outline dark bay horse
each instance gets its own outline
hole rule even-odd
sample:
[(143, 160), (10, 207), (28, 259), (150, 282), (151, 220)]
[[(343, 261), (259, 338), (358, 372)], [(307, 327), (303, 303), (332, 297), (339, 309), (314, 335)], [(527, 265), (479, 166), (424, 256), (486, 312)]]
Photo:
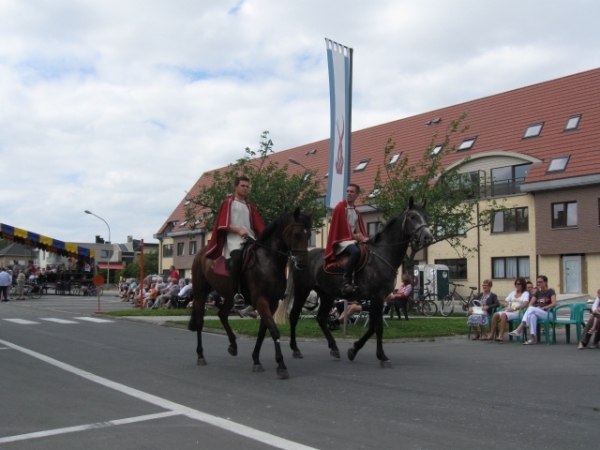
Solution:
[[(382, 367), (391, 367), (391, 363), (385, 354), (382, 346), (383, 324), (383, 301), (394, 289), (398, 269), (402, 263), (411, 240), (417, 240), (423, 247), (432, 243), (433, 237), (427, 225), (427, 216), (424, 207), (415, 205), (411, 196), (407, 209), (387, 223), (383, 229), (370, 239), (367, 245), (370, 250), (368, 262), (364, 269), (355, 274), (355, 283), (359, 288), (346, 300), (371, 300), (369, 327), (365, 334), (348, 350), (348, 358), (352, 361), (369, 338), (375, 333), (377, 340), (376, 356), (380, 361)], [(336, 343), (327, 325), (327, 318), (335, 299), (341, 296), (342, 275), (332, 275), (324, 272), (324, 249), (314, 249), (309, 252), (309, 270), (293, 271), (294, 291), (294, 302), (290, 313), (291, 331), (290, 345), (295, 358), (303, 358), (297, 346), (295, 330), (303, 305), (311, 290), (315, 290), (320, 297), (321, 302), (317, 316), (317, 320), (327, 340), (332, 356), (339, 358), (340, 353)]]
[[(259, 360), (261, 346), (268, 329), (275, 344), (276, 360), (278, 364), (277, 371), (278, 378), (289, 378), (280, 347), (280, 334), (274, 320), (273, 315), (285, 293), (286, 285), (286, 268), (289, 257), (294, 259), (297, 269), (301, 269), (306, 264), (307, 248), (312, 226), (312, 215), (304, 214), (297, 208), (294, 212), (284, 214), (269, 224), (256, 239), (247, 267), (241, 276), (241, 292), (260, 314), (261, 321), (256, 344), (252, 356), (254, 364), (253, 371), (258, 372), (264, 371)], [(202, 339), (206, 300), (212, 286), (224, 299), (224, 304), (217, 314), (229, 338), (228, 352), (233, 356), (237, 356), (237, 345), (235, 336), (228, 321), (228, 316), (233, 306), (233, 291), (230, 277), (215, 274), (213, 270), (214, 261), (205, 258), (206, 246), (196, 256), (192, 265), (192, 278), (194, 299), (192, 313), (188, 328), (197, 332), (197, 345), (198, 365), (205, 365), (206, 361), (203, 354)]]

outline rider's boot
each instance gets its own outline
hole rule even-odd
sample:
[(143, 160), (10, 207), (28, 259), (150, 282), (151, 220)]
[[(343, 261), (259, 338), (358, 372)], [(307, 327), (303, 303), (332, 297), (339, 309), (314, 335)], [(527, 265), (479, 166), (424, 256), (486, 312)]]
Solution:
[(231, 278), (231, 284), (234, 294), (234, 302), (237, 304), (244, 304), (244, 298), (241, 292), (241, 288), (240, 283), (241, 279), (242, 259), (242, 250), (233, 250), (230, 254), (230, 258), (227, 262), (226, 267), (230, 274)]
[(352, 282), (352, 278), (346, 275), (343, 276), (342, 289), (341, 287), (342, 298), (345, 298), (353, 293), (357, 290), (357, 288)]

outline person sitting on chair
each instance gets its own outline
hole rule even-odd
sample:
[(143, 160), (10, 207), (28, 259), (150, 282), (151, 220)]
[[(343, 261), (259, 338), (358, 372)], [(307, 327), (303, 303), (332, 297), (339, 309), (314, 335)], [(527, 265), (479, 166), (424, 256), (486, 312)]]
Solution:
[[(501, 301), (500, 303), (504, 308), (502, 311), (496, 312), (492, 318), (492, 323), (490, 333), (486, 338), (482, 338), (482, 340), (494, 341), (502, 343), (507, 321), (516, 320), (519, 316), (519, 310), (529, 306), (529, 294), (526, 290), (526, 280), (521, 277), (516, 279), (514, 283), (516, 290), (512, 292), (506, 297), (505, 301)], [(495, 333), (499, 323), (500, 323), (500, 330), (498, 338), (495, 338)]]
[(529, 329), (530, 335), (530, 339), (523, 343), (525, 345), (537, 344), (537, 323), (538, 319), (545, 320), (549, 317), (549, 310), (556, 306), (557, 302), (555, 290), (548, 288), (547, 284), (548, 278), (544, 275), (539, 275), (536, 280), (537, 288), (534, 296), (529, 303), (529, 307), (525, 313), (519, 326), (509, 334), (513, 336), (519, 336), (526, 325)]
[(412, 291), (412, 277), (407, 274), (403, 274), (401, 278), (402, 282), (402, 286), (396, 290), (386, 298), (386, 305), (383, 312), (384, 315), (390, 312), (390, 320), (392, 317), (391, 311), (393, 307), (396, 311), (399, 319), (400, 319), (400, 307), (402, 306), (406, 320), (408, 320), (407, 303)]
[(234, 195), (224, 200), (221, 206), (213, 228), (212, 237), (209, 248), (206, 253), (206, 258), (215, 260), (221, 256), (228, 260), (226, 265), (231, 276), (232, 289), (236, 298), (243, 299), (240, 292), (240, 280), (242, 265), (242, 248), (247, 238), (255, 239), (265, 227), (261, 217), (256, 208), (247, 198), (250, 191), (250, 179), (245, 176), (240, 176), (235, 179), (234, 186)]
[[(482, 286), (483, 291), (473, 300), (472, 300), (468, 310), (469, 317), (468, 315), (467, 325), (472, 328), (474, 335), (472, 340), (478, 340), (482, 336), (484, 336), (484, 332), (489, 323), (490, 315), (490, 311), (495, 308), (500, 306), (497, 295), (491, 292), (492, 280), (487, 279), (483, 281)], [(474, 301), (478, 301), (484, 314), (474, 314)], [(479, 333), (478, 327), (481, 329)]]
[[(359, 313), (363, 311), (369, 313), (371, 304), (370, 300), (363, 300), (359, 302), (357, 301), (352, 301), (348, 302), (347, 313), (348, 319), (352, 321), (352, 317), (355, 313)], [(344, 301), (340, 301), (335, 304), (335, 308), (338, 310), (339, 314), (338, 321), (336, 322), (338, 325), (344, 321), (344, 310), (343, 312), (344, 305)]]
[(356, 244), (368, 242), (367, 233), (361, 213), (355, 209), (355, 203), (360, 192), (360, 187), (356, 184), (349, 184), (346, 190), (346, 199), (338, 203), (333, 212), (328, 238), (327, 244), (324, 255), (326, 262), (334, 262), (337, 256), (341, 254), (345, 254), (349, 255), (344, 272), (341, 293), (344, 298), (355, 291), (356, 287), (352, 282), (352, 276), (360, 258), (360, 251)]
[[(593, 304), (591, 309), (591, 313), (588, 321), (583, 331), (581, 339), (578, 346), (578, 349), (582, 349), (587, 348), (594, 349), (598, 347), (598, 343), (600, 339), (600, 334), (599, 329), (598, 322), (600, 322), (600, 288), (597, 292), (597, 296)], [(593, 343), (588, 345), (590, 338), (595, 334), (594, 338)]]

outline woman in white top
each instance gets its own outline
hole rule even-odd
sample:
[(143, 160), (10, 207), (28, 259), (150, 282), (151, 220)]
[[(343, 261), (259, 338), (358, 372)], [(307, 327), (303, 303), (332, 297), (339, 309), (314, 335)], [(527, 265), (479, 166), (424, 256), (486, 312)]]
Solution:
[[(529, 294), (526, 289), (526, 280), (522, 277), (516, 279), (514, 284), (516, 289), (507, 296), (505, 300), (500, 302), (501, 306), (505, 308), (502, 311), (496, 312), (492, 318), (492, 323), (490, 333), (487, 337), (482, 339), (492, 342), (495, 340), (497, 342), (502, 343), (507, 321), (518, 319), (520, 310), (528, 306), (529, 300)], [(500, 323), (499, 337), (495, 338), (496, 329), (498, 328), (498, 323)]]
[[(598, 343), (600, 340), (600, 333), (595, 322), (600, 319), (600, 288), (597, 292), (597, 297), (593, 303), (590, 316), (585, 328), (584, 328), (581, 339), (579, 343), (578, 349), (590, 348), (594, 349), (598, 347)], [(595, 333), (595, 336), (592, 343), (588, 345), (590, 339)]]

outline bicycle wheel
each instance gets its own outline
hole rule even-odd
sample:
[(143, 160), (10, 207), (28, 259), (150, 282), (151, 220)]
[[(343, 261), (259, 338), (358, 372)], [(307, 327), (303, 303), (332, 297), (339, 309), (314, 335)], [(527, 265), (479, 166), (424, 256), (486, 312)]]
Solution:
[(435, 301), (438, 298), (434, 295), (428, 295), (424, 301), (422, 303), (422, 314), (429, 317), (434, 316), (436, 315), (438, 311), (438, 307)]
[(31, 291), (30, 296), (35, 299), (37, 299), (41, 298), (42, 292), (42, 290), (40, 286), (33, 286), (31, 289)]
[(454, 310), (455, 300), (453, 296), (448, 296), (443, 299), (440, 300), (440, 314), (445, 317), (446, 317), (452, 314)]

